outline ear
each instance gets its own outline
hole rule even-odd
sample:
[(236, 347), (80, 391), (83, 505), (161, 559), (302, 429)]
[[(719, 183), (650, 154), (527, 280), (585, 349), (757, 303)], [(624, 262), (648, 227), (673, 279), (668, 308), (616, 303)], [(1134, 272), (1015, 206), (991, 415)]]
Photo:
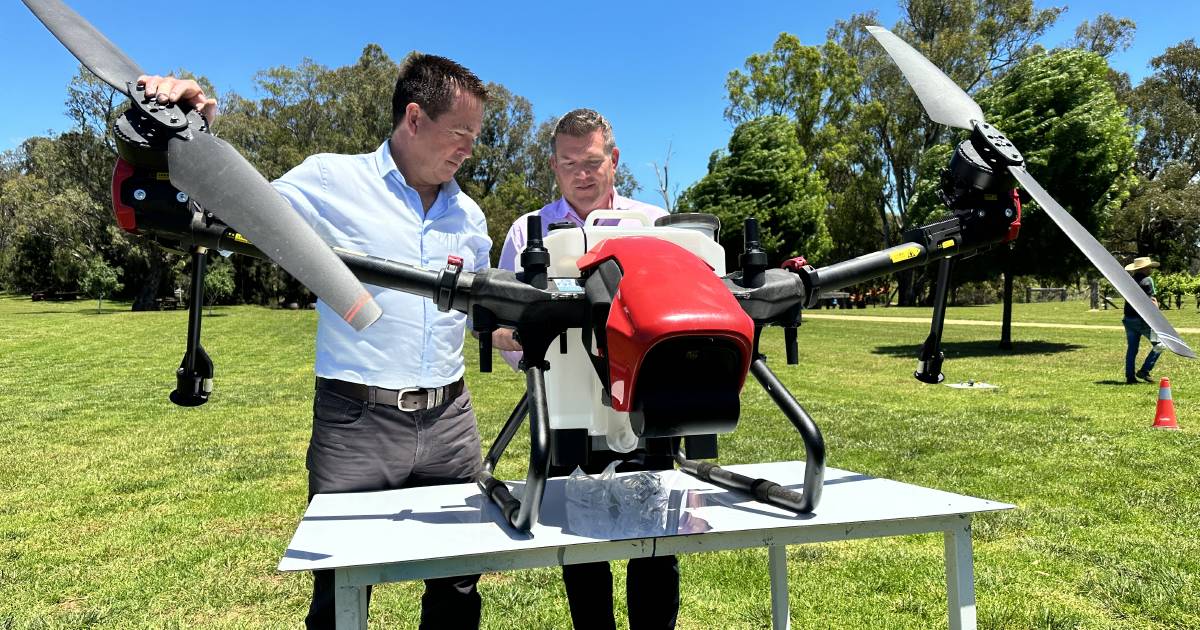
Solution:
[(611, 160), (612, 160), (614, 171), (618, 167), (619, 163), (619, 148), (614, 147), (612, 151)]
[(557, 177), (558, 173), (558, 166), (556, 158), (557, 157), (552, 154), (549, 158), (548, 162), (551, 170)]
[(420, 119), (421, 109), (419, 105), (415, 103), (410, 103), (406, 106), (403, 118), (401, 122), (410, 135), (415, 135), (417, 131), (418, 123)]

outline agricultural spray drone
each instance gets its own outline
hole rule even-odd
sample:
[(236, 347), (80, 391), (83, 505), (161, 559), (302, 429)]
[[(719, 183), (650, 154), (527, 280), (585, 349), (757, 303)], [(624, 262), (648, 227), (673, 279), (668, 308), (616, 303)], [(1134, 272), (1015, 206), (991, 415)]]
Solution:
[[(934, 122), (972, 130), (943, 172), (940, 195), (950, 212), (946, 219), (906, 232), (901, 245), (816, 269), (799, 258), (769, 269), (754, 219), (747, 220), (739, 270), (722, 276), (691, 249), (651, 235), (596, 238), (582, 248), (570, 273), (552, 273), (551, 254), (541, 239), (532, 239), (521, 257), (521, 273), (492, 269), (471, 274), (453, 257), (443, 269), (426, 269), (328, 247), (233, 147), (209, 134), (201, 114), (148, 100), (135, 79), (144, 72), (84, 19), (57, 0), (23, 0), (52, 33), (93, 73), (131, 98), (115, 129), (119, 156), (112, 183), (114, 213), (121, 228), (175, 250), (190, 252), (194, 263), (187, 347), (170, 400), (189, 407), (205, 403), (212, 390), (212, 363), (199, 341), (205, 252), (214, 249), (273, 259), (360, 331), (382, 314), (360, 281), (426, 297), (443, 310), (467, 313), (480, 339), (480, 369), (491, 370), (490, 333), (500, 326), (515, 329), (525, 350), (520, 365), (528, 388), (488, 453), (477, 483), (515, 529), (527, 531), (536, 520), (550, 462), (585, 462), (593, 438), (608, 428), (556, 428), (548, 406), (547, 371), (572, 351), (582, 354), (604, 404), (649, 452), (672, 455), (682, 470), (725, 488), (748, 492), (761, 501), (804, 513), (818, 507), (826, 452), (819, 428), (768, 367), (758, 345), (764, 326), (783, 326), (788, 364), (798, 362), (797, 335), (803, 309), (815, 306), (823, 293), (933, 262), (939, 264), (931, 331), (921, 351), (915, 377), (930, 384), (942, 381), (940, 341), (951, 261), (1017, 237), (1021, 208), (1013, 179), (1027, 191), (1175, 353), (1194, 359), (1194, 353), (1110, 254), (1028, 174), (1019, 151), (996, 129), (986, 123), (978, 105), (918, 52), (884, 28), (867, 27), (900, 67)], [(732, 431), (739, 420), (741, 391), (748, 373), (754, 376), (801, 434), (806, 450), (804, 485), (800, 493), (766, 480), (744, 477), (699, 460), (716, 456), (716, 434)], [(518, 499), (490, 473), (527, 415), (530, 421), (531, 451), (524, 498)], [(527, 233), (542, 234), (535, 216)]]

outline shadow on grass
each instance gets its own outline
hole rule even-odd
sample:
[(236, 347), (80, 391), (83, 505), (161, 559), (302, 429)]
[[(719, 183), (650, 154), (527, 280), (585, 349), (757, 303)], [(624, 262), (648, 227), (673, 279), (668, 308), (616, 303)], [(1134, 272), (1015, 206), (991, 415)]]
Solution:
[(1134, 383), (1129, 383), (1124, 380), (1108, 379), (1103, 380), (1098, 380), (1093, 383), (1097, 385), (1118, 385), (1123, 387), (1137, 385), (1147, 386), (1148, 385), (1155, 385), (1157, 384), (1138, 381)]
[[(1013, 342), (1011, 349), (1000, 349), (998, 341), (949, 342), (942, 344), (942, 352), (949, 358), (1004, 356), (1015, 356), (1037, 354), (1053, 354), (1078, 350), (1085, 347), (1077, 344), (1034, 340)], [(921, 344), (912, 344), (881, 346), (876, 347), (873, 353), (895, 357), (915, 357), (920, 354)]]

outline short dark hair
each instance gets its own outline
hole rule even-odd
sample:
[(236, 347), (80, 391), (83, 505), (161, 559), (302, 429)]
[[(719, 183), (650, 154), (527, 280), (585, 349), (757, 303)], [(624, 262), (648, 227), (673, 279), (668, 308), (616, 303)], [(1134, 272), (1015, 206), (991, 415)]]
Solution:
[(550, 140), (552, 155), (556, 150), (556, 139), (561, 133), (575, 137), (583, 137), (597, 131), (602, 132), (605, 152), (611, 153), (615, 145), (615, 141), (611, 125), (605, 117), (595, 110), (584, 108), (580, 108), (571, 111), (564, 115), (558, 120)]
[(435, 119), (451, 108), (456, 92), (471, 94), (486, 103), (488, 95), (486, 87), (474, 73), (458, 63), (447, 58), (413, 51), (401, 64), (392, 99), (392, 115), (393, 129), (399, 124), (409, 103), (417, 103), (429, 117)]

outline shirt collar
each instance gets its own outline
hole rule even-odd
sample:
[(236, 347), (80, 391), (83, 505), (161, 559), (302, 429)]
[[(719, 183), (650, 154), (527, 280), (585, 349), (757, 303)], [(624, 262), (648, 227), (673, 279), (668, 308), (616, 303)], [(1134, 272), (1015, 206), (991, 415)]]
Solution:
[[(378, 173), (381, 178), (387, 178), (393, 174), (397, 182), (407, 187), (409, 186), (404, 176), (399, 170), (390, 151), (390, 138), (384, 140), (375, 153), (374, 157)], [(460, 194), (461, 190), (455, 179), (451, 179), (440, 187), (439, 196), (444, 195), (450, 197)]]
[[(566, 199), (564, 196), (560, 196), (556, 202), (551, 205), (550, 209), (551, 211), (550, 216), (546, 217), (554, 221), (563, 220), (568, 218), (578, 224), (583, 225), (584, 221)], [(612, 194), (613, 203), (611, 209), (618, 210), (627, 209), (629, 204), (629, 200), (617, 194), (614, 187)]]

